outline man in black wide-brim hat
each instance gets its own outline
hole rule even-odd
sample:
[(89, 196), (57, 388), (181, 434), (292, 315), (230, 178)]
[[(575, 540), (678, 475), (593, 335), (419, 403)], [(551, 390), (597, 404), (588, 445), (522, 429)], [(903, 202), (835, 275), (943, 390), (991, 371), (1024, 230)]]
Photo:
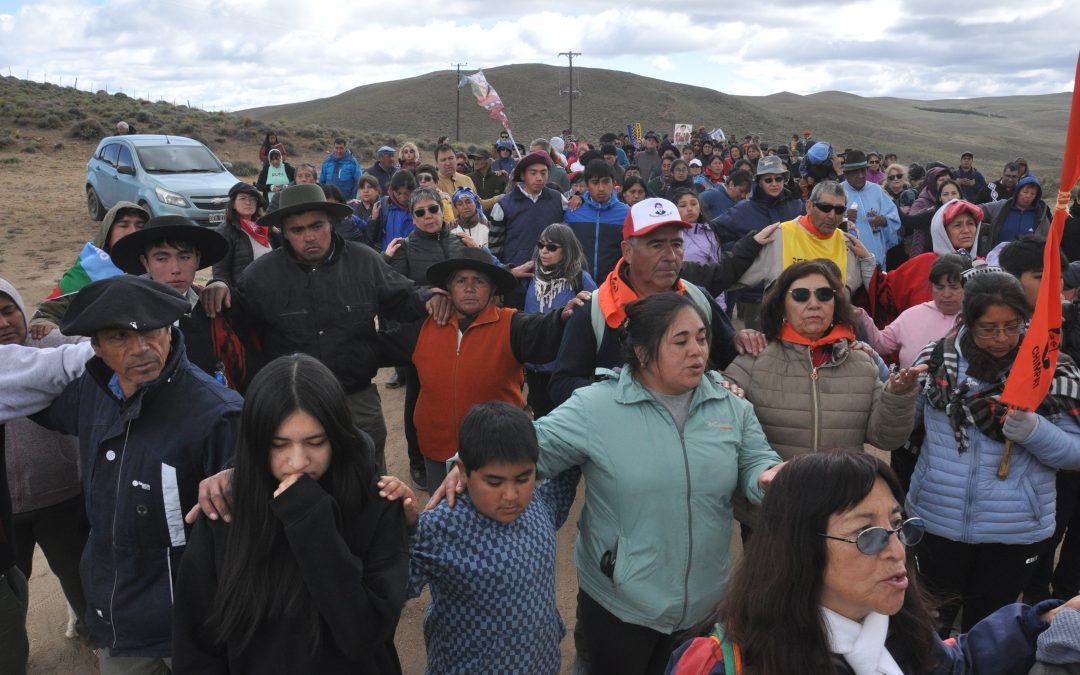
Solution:
[(199, 481), (222, 468), (233, 452), (243, 400), (189, 362), (181, 333), (173, 324), (190, 310), (190, 302), (168, 286), (140, 277), (121, 275), (89, 284), (79, 291), (59, 327), (64, 334), (90, 336), (94, 355), (82, 376), (70, 383), (48, 408), (34, 416), (34, 420), (49, 428), (79, 437), (81, 478), (90, 533), (80, 565), (87, 605), (85, 620), (92, 644), (100, 649), (101, 672), (167, 672), (172, 646), (172, 584), (188, 539), (182, 514), (196, 503)]
[(216, 230), (199, 226), (185, 217), (171, 215), (152, 218), (142, 229), (124, 238), (112, 248), (111, 257), (115, 265), (129, 274), (142, 275), (170, 287), (188, 300), (191, 310), (179, 319), (178, 326), (184, 337), (188, 360), (223, 384), (243, 393), (260, 359), (245, 330), (238, 330), (230, 319), (220, 314), (211, 320), (203, 309), (198, 295), (202, 287), (195, 284), (195, 277), (198, 270), (210, 267), (226, 257), (230, 248), (227, 239)]
[(379, 253), (363, 244), (348, 242), (333, 232), (333, 223), (352, 212), (349, 206), (327, 201), (319, 185), (294, 185), (281, 192), (280, 208), (260, 218), (259, 224), (281, 229), (284, 245), (260, 257), (247, 268), (234, 289), (215, 279), (201, 293), (204, 310), (213, 318), (223, 307), (230, 307), (260, 340), (265, 360), (301, 351), (320, 360), (339, 378), (347, 394), (347, 402), (356, 425), (371, 436), (376, 449), (376, 463), (384, 473), (386, 428), (378, 388), (371, 382), (380, 367), (376, 323), (376, 316), (406, 322), (426, 316), (429, 308), (445, 319), (449, 305), (444, 295), (436, 296), (391, 269)]

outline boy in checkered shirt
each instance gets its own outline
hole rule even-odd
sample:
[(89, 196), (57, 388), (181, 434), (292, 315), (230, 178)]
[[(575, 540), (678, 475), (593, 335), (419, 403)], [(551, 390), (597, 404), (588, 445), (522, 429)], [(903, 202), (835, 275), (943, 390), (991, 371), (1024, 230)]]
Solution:
[(539, 450), (531, 420), (524, 411), (501, 401), (475, 405), (460, 425), (458, 463), (467, 489), (452, 508), (446, 501), (417, 516), (415, 496), (401, 481), (390, 477), (379, 484), (385, 497), (403, 499), (410, 530), (411, 560), (408, 597), (418, 597), (425, 585), (430, 585), (432, 600), (424, 616), (424, 631), (428, 660), (427, 673), (488, 673), (501, 672), (558, 673), (561, 669), (559, 644), (566, 631), (555, 602), (556, 531), (567, 518), (581, 473), (575, 468), (537, 485), (535, 473)]

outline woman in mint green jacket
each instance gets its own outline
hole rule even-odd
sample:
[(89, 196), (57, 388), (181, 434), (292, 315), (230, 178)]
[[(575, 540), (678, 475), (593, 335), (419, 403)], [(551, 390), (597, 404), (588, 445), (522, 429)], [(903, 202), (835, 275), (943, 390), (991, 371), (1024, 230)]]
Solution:
[[(758, 504), (782, 460), (769, 446), (750, 403), (730, 392), (717, 372), (706, 372), (711, 339), (707, 317), (686, 295), (667, 291), (627, 305), (626, 366), (602, 381), (576, 391), (570, 399), (534, 424), (541, 450), (537, 467), (538, 478), (552, 477), (572, 467), (580, 467), (587, 486), (575, 550), (579, 586), (579, 618), (591, 672), (649, 675), (663, 673), (678, 633), (704, 620), (722, 597), (729, 577), (733, 517), (732, 498), (737, 492)], [(454, 469), (429, 503), (464, 490)]]
[(535, 423), (541, 450), (538, 466), (539, 477), (553, 476), (570, 467), (580, 466), (588, 486), (575, 551), (578, 575), (580, 615), (594, 672), (662, 673), (675, 642), (673, 635), (704, 619), (724, 593), (730, 569), (729, 547), (733, 524), (732, 497), (737, 491), (757, 503), (781, 459), (769, 446), (750, 404), (724, 387), (720, 374), (706, 371), (710, 340), (708, 322), (691, 300), (674, 292), (650, 296), (628, 307), (627, 365), (610, 378), (575, 392), (571, 399)]

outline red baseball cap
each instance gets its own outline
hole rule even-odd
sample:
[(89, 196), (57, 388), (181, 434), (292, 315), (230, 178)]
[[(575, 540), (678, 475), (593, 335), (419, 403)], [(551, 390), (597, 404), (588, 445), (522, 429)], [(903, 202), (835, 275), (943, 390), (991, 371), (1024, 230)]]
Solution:
[(689, 230), (693, 225), (683, 220), (675, 204), (664, 198), (646, 198), (633, 206), (624, 222), (623, 234), (624, 240), (633, 237), (642, 236), (660, 227), (667, 225), (677, 225)]

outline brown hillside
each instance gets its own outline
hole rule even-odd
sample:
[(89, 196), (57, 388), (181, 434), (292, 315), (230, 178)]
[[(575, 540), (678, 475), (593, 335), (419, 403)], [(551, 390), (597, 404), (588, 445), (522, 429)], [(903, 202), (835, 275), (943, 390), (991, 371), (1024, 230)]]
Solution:
[[(645, 128), (669, 133), (677, 121), (720, 128), (741, 135), (755, 133), (774, 143), (806, 128), (837, 146), (896, 152), (904, 162), (938, 159), (954, 164), (963, 150), (974, 151), (977, 165), (990, 178), (997, 177), (1004, 162), (1024, 155), (1047, 187), (1057, 185), (1071, 94), (924, 101), (892, 98), (867, 98), (833, 90), (805, 96), (785, 92), (762, 97), (734, 96), (712, 90), (602, 69), (574, 68), (575, 88), (583, 92), (574, 102), (574, 132), (592, 140), (605, 131), (621, 131), (628, 122), (641, 121)], [(429, 141), (440, 135), (454, 135), (456, 74), (444, 71), (407, 79), (362, 86), (332, 97), (305, 102), (251, 109), (239, 112), (264, 122), (321, 125), (360, 130), (376, 135), (400, 134)], [(530, 64), (489, 68), (484, 73), (505, 102), (516, 140), (525, 143), (537, 136), (551, 137), (567, 124), (567, 98), (558, 94), (567, 84), (567, 68)], [(461, 90), (461, 140), (467, 143), (491, 142), (501, 126), (477, 106), (468, 90)]]
[[(627, 124), (640, 120), (645, 128), (670, 133), (677, 122), (706, 123), (741, 129), (756, 127), (764, 112), (734, 97), (714, 90), (678, 84), (616, 71), (588, 68), (574, 68), (574, 87), (582, 93), (574, 101), (574, 132), (592, 140), (604, 132), (624, 130)], [(393, 134), (402, 133), (424, 139), (434, 139), (441, 135), (455, 136), (456, 74), (444, 71), (407, 79), (362, 86), (332, 97), (300, 103), (250, 109), (238, 112), (263, 121), (319, 124)], [(554, 66), (531, 64), (495, 67), (483, 71), (503, 100), (516, 140), (526, 144), (537, 136), (549, 137), (567, 128), (568, 98), (558, 92), (568, 84), (568, 69)], [(469, 89), (461, 89), (461, 139), (466, 142), (490, 142), (502, 126), (477, 105)]]

